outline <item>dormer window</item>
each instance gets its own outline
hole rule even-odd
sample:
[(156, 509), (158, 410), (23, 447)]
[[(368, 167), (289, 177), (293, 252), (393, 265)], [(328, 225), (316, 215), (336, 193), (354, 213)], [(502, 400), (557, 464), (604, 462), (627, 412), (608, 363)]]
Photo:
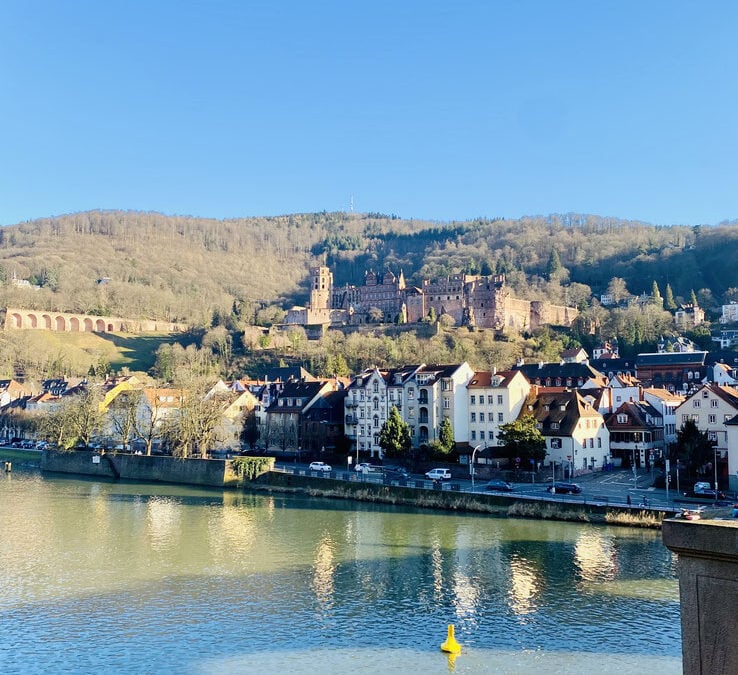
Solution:
[(620, 424), (627, 424), (628, 422), (628, 415), (626, 414), (618, 414), (617, 417), (617, 422)]

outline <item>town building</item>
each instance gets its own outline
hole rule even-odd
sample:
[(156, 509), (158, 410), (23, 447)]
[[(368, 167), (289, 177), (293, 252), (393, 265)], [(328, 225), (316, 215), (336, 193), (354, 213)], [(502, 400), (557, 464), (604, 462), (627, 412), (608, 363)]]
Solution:
[(728, 451), (727, 422), (732, 420), (738, 413), (738, 389), (727, 385), (720, 385), (713, 383), (709, 383), (702, 386), (686, 398), (682, 404), (675, 410), (677, 422), (681, 427), (686, 421), (693, 420), (698, 429), (708, 434), (708, 438), (715, 444), (716, 459), (718, 467), (718, 473), (723, 476), (727, 474)]
[(639, 354), (636, 359), (636, 376), (641, 382), (644, 387), (663, 387), (671, 391), (687, 392), (697, 387), (705, 378), (707, 374), (706, 358), (708, 353), (704, 351), (697, 352), (645, 353)]
[(663, 419), (659, 411), (652, 405), (644, 401), (630, 401), (623, 403), (612, 413), (605, 416), (605, 423), (609, 432), (610, 462), (616, 466), (631, 467), (651, 467), (654, 461), (664, 456), (665, 449)]
[(554, 474), (557, 466), (562, 467), (565, 474), (572, 475), (585, 471), (603, 467), (608, 460), (610, 443), (609, 434), (602, 415), (583, 398), (582, 392), (575, 390), (547, 391), (543, 388), (533, 387), (521, 412), (521, 416), (528, 414), (535, 418), (537, 427), (546, 439), (546, 463)]

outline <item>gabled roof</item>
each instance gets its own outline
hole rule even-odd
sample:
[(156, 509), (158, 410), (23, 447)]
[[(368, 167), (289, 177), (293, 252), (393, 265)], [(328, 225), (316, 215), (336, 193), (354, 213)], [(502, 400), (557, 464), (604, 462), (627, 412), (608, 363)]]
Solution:
[(534, 390), (528, 398), (519, 416), (532, 415), (541, 426), (541, 433), (546, 436), (570, 436), (574, 431), (580, 418), (584, 417), (601, 418), (600, 414), (582, 398), (578, 391), (544, 392), (538, 392)]
[[(287, 382), (282, 390), (272, 402), (268, 408), (268, 412), (280, 412), (284, 413), (293, 412), (301, 412), (321, 391), (325, 387), (329, 386), (329, 383), (324, 381), (300, 381), (298, 382)], [(282, 405), (278, 405), (280, 400), (283, 401)], [(291, 400), (293, 405), (287, 405)], [(300, 400), (299, 404), (296, 402)]]
[(489, 371), (476, 371), (467, 385), (467, 389), (486, 388), (505, 388), (509, 387), (515, 377), (520, 376), (524, 377), (520, 371), (512, 370), (496, 372)]
[[(662, 418), (662, 414), (649, 404), (641, 401), (629, 401), (621, 404), (616, 411), (605, 416), (605, 423), (611, 430), (616, 429), (643, 430), (660, 427), (659, 422), (648, 423), (648, 416), (655, 418)], [(623, 423), (618, 421), (618, 415), (627, 415), (627, 422)]]
[(690, 398), (696, 396), (706, 389), (710, 391), (730, 405), (738, 409), (738, 389), (728, 385), (722, 385), (715, 383), (709, 383), (695, 392)]
[(300, 366), (287, 366), (283, 367), (273, 368), (267, 371), (265, 375), (265, 380), (272, 382), (283, 382), (304, 380), (307, 381), (316, 381), (316, 378), (306, 370)]
[(697, 366), (704, 365), (708, 352), (704, 351), (696, 352), (678, 352), (656, 353), (647, 353), (639, 354), (636, 359), (636, 367), (646, 367), (669, 366), (690, 365)]
[(573, 383), (582, 380), (582, 382), (593, 381), (603, 387), (606, 383), (606, 377), (588, 363), (582, 362), (578, 363), (550, 363), (526, 364), (515, 366), (514, 370), (520, 370), (531, 383), (542, 382), (548, 379), (554, 381), (558, 378), (562, 380), (562, 385), (565, 385), (567, 379), (571, 379)]
[(658, 398), (665, 402), (680, 403), (684, 400), (684, 396), (670, 391), (664, 388), (658, 388), (652, 387), (643, 389), (643, 395), (648, 394)]

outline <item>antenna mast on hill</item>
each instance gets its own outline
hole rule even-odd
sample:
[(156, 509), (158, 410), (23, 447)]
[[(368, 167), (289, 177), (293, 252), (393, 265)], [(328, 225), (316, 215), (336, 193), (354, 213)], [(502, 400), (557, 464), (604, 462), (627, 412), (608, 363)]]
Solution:
[(350, 205), (349, 203), (350, 208), (350, 212), (353, 212), (354, 208), (354, 201), (353, 194), (351, 194), (350, 197)]

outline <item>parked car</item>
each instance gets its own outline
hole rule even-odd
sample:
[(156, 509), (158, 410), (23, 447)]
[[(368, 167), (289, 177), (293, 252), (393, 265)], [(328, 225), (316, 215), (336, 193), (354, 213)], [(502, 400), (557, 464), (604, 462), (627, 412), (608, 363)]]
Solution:
[(354, 468), (356, 472), (363, 472), (364, 467), (368, 467), (372, 465), (371, 464), (366, 462), (364, 462), (356, 464)]
[(385, 466), (384, 469), (385, 474), (391, 478), (400, 479), (406, 479), (410, 478), (410, 474), (404, 467), (398, 466)]
[(332, 471), (332, 467), (324, 462), (318, 461), (314, 461), (309, 464), (309, 471), (318, 471), (327, 473)]
[(689, 496), (697, 498), (714, 499), (725, 499), (725, 494), (712, 488), (708, 482), (696, 482), (693, 487), (690, 495), (689, 493), (685, 496)]
[(441, 468), (435, 468), (424, 474), (430, 480), (438, 480), (442, 481), (451, 479), (451, 472), (449, 469)]
[(578, 484), (572, 483), (557, 482), (546, 488), (549, 493), (566, 494), (580, 494), (582, 491), (581, 487)]
[(510, 492), (514, 490), (513, 484), (503, 480), (496, 479), (490, 481), (484, 486), (484, 490), (489, 491), (497, 491)]

